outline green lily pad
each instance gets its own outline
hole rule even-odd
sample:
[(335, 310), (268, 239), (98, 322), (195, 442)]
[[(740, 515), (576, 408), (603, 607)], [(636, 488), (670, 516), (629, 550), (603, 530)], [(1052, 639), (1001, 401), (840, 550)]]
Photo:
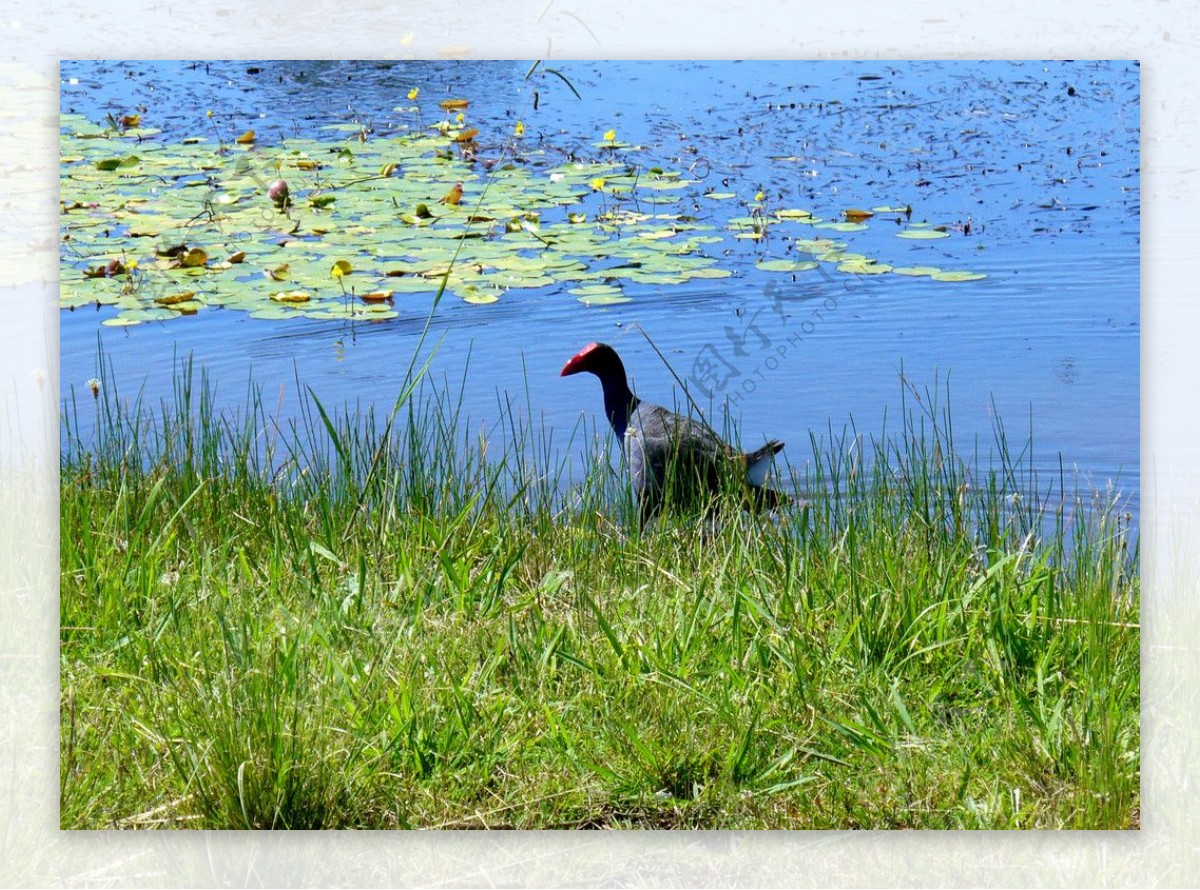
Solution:
[(814, 223), (814, 228), (827, 229), (842, 232), (853, 232), (864, 231), (869, 228), (865, 222), (820, 222)]
[(892, 270), (892, 266), (883, 263), (856, 261), (842, 262), (836, 267), (837, 271), (854, 274), (861, 274), (868, 275), (883, 274)]
[(500, 298), (499, 295), (492, 291), (486, 291), (470, 285), (468, 285), (454, 289), (454, 293), (467, 303), (477, 305), (484, 305), (498, 302)]
[(631, 302), (632, 298), (622, 294), (596, 294), (594, 295), (586, 295), (577, 297), (577, 301), (585, 305), (599, 306), (606, 305), (616, 305)]
[(941, 271), (938, 267), (924, 266), (915, 266), (913, 267), (894, 267), (891, 271), (895, 274), (907, 276), (930, 276)]
[(817, 268), (819, 263), (809, 260), (774, 259), (760, 261), (756, 264), (756, 268), (766, 271), (792, 273), (806, 271)]
[(934, 280), (959, 282), (979, 280), (987, 277), (985, 273), (977, 273), (965, 271), (941, 271), (932, 274), (930, 277)]
[(843, 250), (833, 250), (828, 252), (816, 255), (816, 259), (824, 262), (845, 263), (866, 263), (870, 258), (863, 254), (850, 252)]
[(914, 229), (916, 228), (895, 233), (895, 236), (900, 238), (918, 240), (931, 240), (949, 237), (949, 233), (932, 229)]
[(105, 172), (111, 172), (119, 169), (137, 166), (140, 162), (139, 156), (134, 155), (130, 155), (123, 158), (108, 158), (95, 161), (94, 165), (96, 169)]

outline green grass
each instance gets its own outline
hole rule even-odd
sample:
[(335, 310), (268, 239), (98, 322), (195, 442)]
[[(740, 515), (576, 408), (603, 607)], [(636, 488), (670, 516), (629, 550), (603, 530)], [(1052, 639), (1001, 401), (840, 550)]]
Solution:
[[(618, 474), (596, 456), (581, 480), (551, 461), (563, 444), (513, 418), (493, 442), (467, 431), (454, 394), (408, 380), (390, 419), (330, 409), (309, 394), (297, 422), (278, 428), (252, 388), (241, 411), (215, 411), (212, 389), (182, 363), (171, 402), (155, 407), (117, 397), (111, 383), (64, 404), (61, 467), (61, 825), (65, 828), (486, 828), (1139, 828), (1139, 560), (1136, 532), (1106, 498), (1062, 496), (1060, 479), (1040, 488), (1024, 453), (1013, 457), (1002, 434), (994, 465), (953, 451), (948, 412), (910, 401), (900, 428), (876, 443), (834, 434), (815, 439), (801, 486), (809, 501), (775, 519), (731, 511), (719, 518), (668, 516), (640, 531)], [(80, 438), (82, 412), (95, 412), (95, 435)]]

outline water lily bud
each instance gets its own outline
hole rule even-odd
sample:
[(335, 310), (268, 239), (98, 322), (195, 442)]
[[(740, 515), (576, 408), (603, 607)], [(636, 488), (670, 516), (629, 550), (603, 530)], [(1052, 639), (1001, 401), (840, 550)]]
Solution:
[(277, 204), (282, 205), (287, 203), (289, 196), (289, 187), (285, 180), (280, 179), (273, 182), (269, 187), (268, 194), (271, 200)]

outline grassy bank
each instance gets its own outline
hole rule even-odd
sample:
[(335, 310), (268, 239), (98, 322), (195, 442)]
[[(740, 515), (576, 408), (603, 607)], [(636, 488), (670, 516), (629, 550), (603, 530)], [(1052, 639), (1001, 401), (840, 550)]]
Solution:
[[(66, 828), (147, 827), (214, 828), (275, 827), (1129, 828), (1139, 826), (1139, 592), (1137, 534), (1116, 511), (1039, 485), (1005, 448), (994, 467), (963, 459), (951, 449), (947, 416), (915, 408), (896, 432), (873, 446), (833, 436), (812, 441), (807, 504), (775, 520), (736, 513), (720, 522), (667, 519), (639, 532), (615, 476), (598, 460), (584, 479), (567, 479), (541, 434), (513, 421), (502, 446), (466, 431), (453, 397), (423, 388), (399, 403), (394, 418), (336, 413), (309, 397), (297, 422), (278, 429), (252, 391), (241, 412), (215, 411), (209, 389), (185, 368), (169, 405), (125, 404), (108, 383), (65, 404), (61, 480), (61, 825)], [(95, 412), (95, 435), (77, 436), (83, 412)]]

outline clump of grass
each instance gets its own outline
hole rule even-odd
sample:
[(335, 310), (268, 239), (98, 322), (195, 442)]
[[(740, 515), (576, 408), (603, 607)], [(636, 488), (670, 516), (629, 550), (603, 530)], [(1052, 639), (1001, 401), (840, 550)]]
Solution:
[[(995, 461), (959, 456), (946, 411), (927, 397), (907, 406), (899, 430), (870, 443), (850, 433), (814, 437), (809, 468), (796, 479), (805, 502), (774, 516), (728, 509), (716, 522), (669, 514), (642, 528), (620, 472), (592, 448), (584, 478), (571, 478), (558, 445), (507, 402), (492, 436), (469, 431), (455, 392), (409, 375), (388, 418), (355, 409), (333, 410), (310, 391), (295, 422), (276, 424), (253, 387), (239, 411), (217, 410), (212, 387), (181, 361), (173, 398), (159, 407), (121, 398), (103, 373), (101, 394), (64, 405), (61, 475), (61, 823), (64, 827), (331, 828), (336, 827), (1127, 828), (1139, 825), (1139, 560), (1136, 533), (1107, 496), (1098, 503), (1039, 482), (1002, 436)], [(94, 411), (94, 434), (82, 435), (81, 412)]]

